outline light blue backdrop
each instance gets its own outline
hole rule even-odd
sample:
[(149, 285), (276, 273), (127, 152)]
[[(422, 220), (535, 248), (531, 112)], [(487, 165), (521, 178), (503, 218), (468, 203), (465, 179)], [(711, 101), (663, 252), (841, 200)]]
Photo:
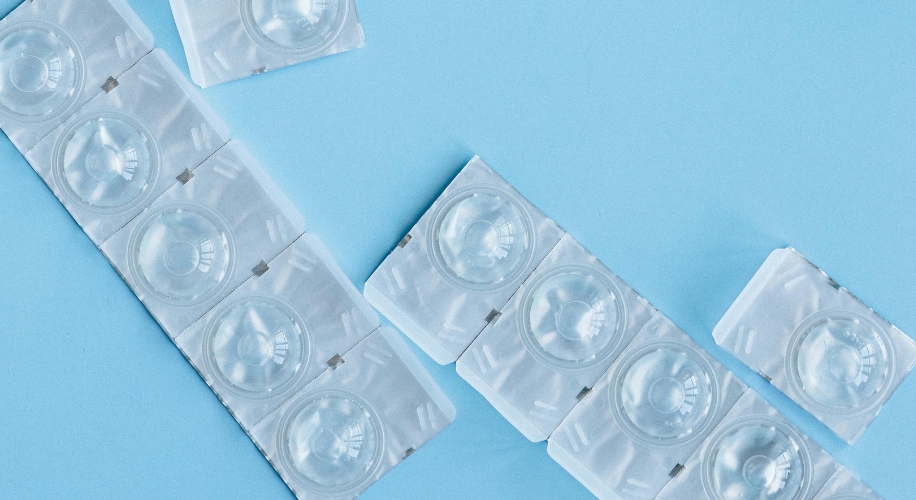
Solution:
[[(206, 98), (288, 194), (359, 287), (468, 159), (478, 153), (523, 193), (704, 346), (784, 411), (790, 418), (890, 500), (913, 498), (911, 474), (916, 455), (916, 376), (906, 381), (857, 446), (848, 447), (712, 343), (710, 330), (772, 248), (792, 244), (905, 332), (916, 334), (916, 64), (916, 2), (764, 2), (473, 0), (442, 2), (358, 0), (368, 48), (202, 91)], [(6, 138), (0, 140), (0, 498), (291, 498), (289, 491), (201, 380)], [(591, 498), (587, 491), (547, 457), (545, 444), (528, 443), (449, 367), (440, 367), (419, 354), (459, 409), (457, 422), (369, 490), (365, 499)], [(130, 0), (158, 42), (187, 74), (184, 53), (166, 0)], [(0, 0), (0, 11), (7, 12), (18, 2)]]

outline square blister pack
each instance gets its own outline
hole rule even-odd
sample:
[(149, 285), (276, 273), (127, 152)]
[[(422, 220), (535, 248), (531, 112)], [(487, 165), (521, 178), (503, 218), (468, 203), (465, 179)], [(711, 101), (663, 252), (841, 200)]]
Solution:
[(124, 0), (26, 0), (0, 22), (0, 126), (20, 152), (25, 153), (99, 92), (110, 77), (118, 77), (153, 49), (153, 36)]
[(835, 472), (839, 466), (829, 455), (752, 390), (748, 390), (735, 405), (700, 448), (686, 463), (683, 468), (673, 472), (674, 476), (656, 500), (708, 499), (713, 500), (804, 500), (812, 498)]
[(650, 304), (603, 265), (571, 236), (566, 234), (458, 360), (457, 373), (488, 399), (493, 406), (531, 441), (541, 441), (547, 438), (602, 375), (656, 311)]
[(209, 311), (224, 297), (263, 267), (262, 263), (271, 260), (304, 232), (303, 218), (242, 145), (236, 141), (231, 141), (193, 171), (181, 176), (180, 182), (167, 191), (132, 221), (101, 245), (100, 249), (172, 339)]
[(259, 276), (253, 276), (202, 318), (174, 340), (246, 430), (250, 429), (272, 411), (276, 409), (364, 338), (380, 326), (377, 315), (344, 274), (317, 237), (305, 234), (268, 264), (269, 270)]
[(434, 203), (367, 281), (364, 292), (368, 301), (441, 365), (454, 362), (517, 290), (520, 285), (564, 235), (560, 228), (523, 197), (478, 157), (473, 157)]
[(364, 38), (354, 0), (221, 0), (216, 2), (205, 0), (170, 0), (180, 36), (186, 52), (192, 78), (200, 87), (207, 87), (364, 46)]
[(883, 498), (875, 492), (863, 482), (853, 473), (848, 469), (844, 467), (840, 468), (813, 500), (883, 500)]
[(560, 425), (548, 440), (548, 454), (601, 500), (652, 500), (660, 493), (671, 477), (695, 452), (747, 389), (745, 385), (660, 313), (656, 313), (589, 394)]
[(455, 408), (395, 331), (382, 327), (344, 355), (338, 368), (328, 370), (254, 428), (251, 433), (253, 439), (299, 499), (349, 499), (354, 498), (455, 420)]
[(224, 123), (204, 101), (163, 51), (156, 49), (121, 76), (109, 91), (100, 93), (26, 154), (27, 159), (96, 245), (100, 245), (131, 220), (170, 187), (177, 183), (176, 177), (186, 170), (193, 170), (229, 140), (229, 132)]
[(716, 342), (771, 382), (851, 445), (858, 440), (896, 389), (916, 363), (916, 343), (861, 302), (791, 247), (773, 251), (715, 328), (713, 334)]

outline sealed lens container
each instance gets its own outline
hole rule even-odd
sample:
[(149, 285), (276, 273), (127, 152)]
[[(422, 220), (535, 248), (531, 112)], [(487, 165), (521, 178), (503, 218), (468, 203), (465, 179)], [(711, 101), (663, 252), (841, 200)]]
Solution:
[(192, 78), (200, 87), (207, 87), (310, 60), (351, 50), (364, 46), (364, 38), (354, 0), (229, 0), (216, 3), (199, 0), (171, 0), (172, 9), (187, 56)]
[(261, 268), (260, 264), (271, 260), (303, 233), (303, 218), (242, 145), (236, 141), (231, 141), (194, 170), (181, 176), (183, 180), (172, 186), (127, 225), (99, 247), (167, 333), (173, 338), (209, 311), (231, 292)]
[(670, 473), (687, 461), (746, 390), (743, 383), (705, 352), (661, 313), (657, 311), (601, 379), (553, 432), (548, 441), (548, 454), (600, 499), (632, 498), (651, 499), (658, 495), (670, 479)]
[(252, 429), (250, 435), (298, 498), (353, 499), (455, 420), (455, 408), (395, 331), (381, 327), (342, 356), (334, 366), (323, 373)]
[(228, 141), (228, 128), (195, 90), (163, 51), (155, 49), (118, 79), (118, 85), (108, 92), (101, 92), (26, 154), (26, 158), (94, 242), (98, 246), (134, 218), (156, 198), (178, 182), (176, 178), (184, 171), (194, 169)]
[(22, 3), (0, 22), (0, 126), (20, 152), (26, 153), (49, 133), (58, 127), (94, 96), (102, 92), (102, 87), (110, 77), (117, 78), (153, 49), (153, 36), (124, 0), (35, 0)]
[(774, 250), (714, 329), (715, 341), (763, 376), (825, 424), (840, 437), (852, 445), (859, 439), (887, 401), (916, 363), (916, 343), (865, 305), (792, 248)]
[(457, 369), (459, 374), (490, 401), (497, 410), (531, 441), (545, 440), (601, 376), (652, 316), (655, 309), (570, 236), (566, 234), (529, 277), (506, 305), (498, 310), (493, 319), (458, 360)]
[(749, 390), (738, 401), (699, 449), (684, 465), (672, 471), (673, 477), (657, 498), (661, 500), (699, 499), (722, 500), (802, 500), (811, 498), (837, 470), (838, 464), (825, 452), (754, 392)]
[(883, 500), (881, 496), (876, 493), (863, 482), (851, 471), (844, 467), (840, 467), (836, 473), (812, 500)]
[(251, 277), (203, 317), (176, 338), (176, 343), (246, 430), (251, 428), (268, 414), (275, 410), (342, 355), (380, 326), (377, 315), (348, 279), (317, 237), (305, 234), (267, 264), (267, 272)]
[(478, 157), (474, 157), (463, 169), (367, 281), (364, 292), (368, 301), (441, 365), (454, 362), (504, 305), (562, 237), (562, 230), (516, 191)]

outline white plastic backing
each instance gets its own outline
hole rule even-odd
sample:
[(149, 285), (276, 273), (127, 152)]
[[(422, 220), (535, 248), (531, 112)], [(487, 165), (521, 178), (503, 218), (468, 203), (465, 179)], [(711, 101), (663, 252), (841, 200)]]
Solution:
[(547, 453), (601, 500), (632, 499), (654, 499), (669, 481), (671, 472), (687, 461), (746, 390), (746, 386), (723, 366), (706, 353), (663, 315), (657, 312), (582, 402), (577, 405), (549, 438)]
[(565, 235), (502, 309), (501, 315), (489, 324), (458, 360), (457, 372), (487, 398), (493, 406), (529, 439), (536, 442), (546, 439), (579, 401), (577, 397), (585, 389), (590, 389), (656, 311), (652, 306), (602, 264), (569, 235)]
[(455, 420), (455, 409), (396, 332), (383, 328), (371, 334), (346, 354), (338, 368), (326, 371), (252, 429), (250, 435), (299, 499), (353, 499)]
[(245, 429), (250, 429), (328, 367), (328, 362), (338, 355), (342, 355), (379, 327), (378, 316), (347, 278), (316, 236), (304, 235), (269, 263), (269, 270), (261, 276), (253, 276), (174, 340)]
[(773, 251), (715, 328), (713, 334), (716, 342), (756, 371), (770, 378), (773, 384), (824, 423), (840, 437), (852, 445), (858, 440), (899, 385), (916, 364), (916, 343), (865, 305), (792, 248)]
[(884, 499), (870, 488), (848, 469), (844, 467), (840, 467), (836, 473), (827, 483), (824, 487), (812, 500), (882, 500)]
[(193, 171), (193, 177), (185, 184), (175, 184), (126, 226), (100, 246), (101, 250), (168, 334), (173, 338), (209, 311), (220, 301), (252, 275), (258, 263), (270, 261), (300, 236), (305, 228), (302, 217), (241, 144), (233, 140)]
[(307, 2), (291, 0), (226, 0), (215, 2), (204, 0), (170, 0), (173, 12), (186, 53), (192, 78), (200, 87), (207, 87), (280, 68), (301, 62), (362, 47), (365, 43), (354, 0), (318, 0)]
[(20, 152), (26, 153), (49, 133), (72, 115), (84, 104), (102, 91), (101, 87), (109, 77), (118, 77), (153, 49), (153, 35), (123, 0), (27, 0), (0, 21), (0, 126)]
[(389, 319), (438, 363), (447, 364), (455, 361), (487, 324), (487, 318), (492, 311), (501, 309), (524, 281), (562, 237), (562, 230), (516, 191), (478, 157), (473, 157), (396, 248), (387, 257), (366, 283), (364, 292), (370, 303)]
[(186, 170), (193, 170), (229, 140), (228, 128), (195, 90), (163, 51), (156, 49), (121, 76), (114, 90), (100, 93), (26, 154), (26, 158), (95, 244), (99, 245), (128, 223), (165, 191), (177, 183), (176, 177)]

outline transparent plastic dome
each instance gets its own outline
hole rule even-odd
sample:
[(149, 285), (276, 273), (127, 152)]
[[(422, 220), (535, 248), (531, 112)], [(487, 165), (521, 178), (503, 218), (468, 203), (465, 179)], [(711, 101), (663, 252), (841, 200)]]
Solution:
[(7, 114), (24, 121), (40, 121), (54, 118), (68, 109), (78, 95), (83, 71), (81, 58), (75, 44), (59, 29), (43, 23), (24, 23), (11, 27), (0, 35), (0, 108)]
[(205, 343), (208, 349), (208, 360), (223, 383), (249, 397), (270, 397), (286, 388), (295, 380), (295, 376), (303, 371), (308, 349), (308, 337), (296, 314), (287, 306), (272, 299), (262, 298), (251, 298), (242, 300), (224, 308), (210, 325)]
[(267, 42), (270, 48), (284, 52), (301, 53), (317, 52), (332, 42), (339, 33), (348, 7), (347, 0), (246, 0), (243, 4), (243, 11), (246, 22), (255, 33), (256, 37)]

